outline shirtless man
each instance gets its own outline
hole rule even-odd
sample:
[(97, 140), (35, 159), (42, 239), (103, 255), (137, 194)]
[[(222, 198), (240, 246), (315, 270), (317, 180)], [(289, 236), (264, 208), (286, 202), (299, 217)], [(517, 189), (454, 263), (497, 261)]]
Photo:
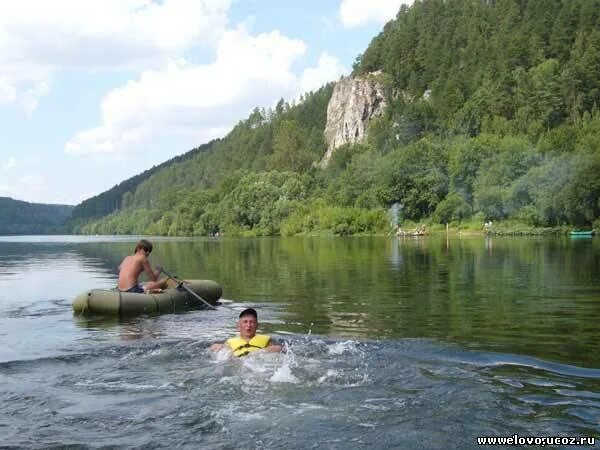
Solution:
[[(137, 243), (134, 254), (124, 258), (119, 267), (118, 289), (123, 292), (143, 293), (150, 290), (157, 289), (164, 289), (167, 284), (167, 279), (158, 280), (161, 272), (161, 267), (157, 266), (156, 272), (152, 270), (148, 257), (152, 251), (153, 247), (152, 243), (146, 239), (142, 239)], [(137, 280), (142, 272), (145, 272), (151, 281), (146, 283), (142, 287)]]

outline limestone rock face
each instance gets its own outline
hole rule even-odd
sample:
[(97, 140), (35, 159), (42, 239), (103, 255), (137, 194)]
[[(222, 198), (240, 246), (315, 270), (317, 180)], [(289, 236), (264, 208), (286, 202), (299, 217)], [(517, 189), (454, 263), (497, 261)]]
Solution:
[(336, 83), (327, 110), (327, 120), (325, 132), (325, 136), (328, 147), (321, 163), (323, 167), (327, 165), (335, 149), (342, 145), (362, 140), (367, 134), (369, 120), (382, 114), (386, 104), (382, 85), (375, 80), (376, 73), (361, 77), (345, 77)]

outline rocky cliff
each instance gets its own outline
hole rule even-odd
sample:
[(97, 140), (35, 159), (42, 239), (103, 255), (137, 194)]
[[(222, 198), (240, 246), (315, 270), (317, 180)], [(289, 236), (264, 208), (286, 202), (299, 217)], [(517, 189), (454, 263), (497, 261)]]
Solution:
[(367, 135), (369, 121), (374, 117), (381, 115), (386, 105), (382, 86), (376, 79), (377, 72), (363, 77), (346, 77), (337, 82), (327, 108), (327, 119), (325, 135), (328, 146), (326, 153), (321, 162), (323, 168), (327, 165), (335, 149), (342, 145), (359, 141)]

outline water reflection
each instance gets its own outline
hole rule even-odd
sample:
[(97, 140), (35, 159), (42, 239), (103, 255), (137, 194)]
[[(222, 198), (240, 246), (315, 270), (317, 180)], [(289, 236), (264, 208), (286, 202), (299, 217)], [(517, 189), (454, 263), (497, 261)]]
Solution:
[[(596, 351), (600, 343), (600, 332), (595, 325), (600, 318), (600, 253), (597, 239), (579, 240), (531, 238), (437, 238), (409, 237), (209, 239), (157, 240), (151, 259), (179, 277), (214, 279), (223, 286), (224, 298), (239, 303), (277, 305), (282, 310), (278, 321), (264, 326), (270, 331), (305, 333), (310, 329), (313, 333), (335, 337), (390, 339), (409, 337), (429, 337), (470, 347), (524, 354), (591, 367), (600, 366), (600, 357)], [(68, 304), (75, 295), (91, 287), (113, 287), (116, 282), (117, 266), (124, 256), (131, 253), (137, 237), (113, 241), (37, 242), (0, 242), (0, 285), (4, 294), (0, 316), (23, 304), (38, 305), (53, 298)]]

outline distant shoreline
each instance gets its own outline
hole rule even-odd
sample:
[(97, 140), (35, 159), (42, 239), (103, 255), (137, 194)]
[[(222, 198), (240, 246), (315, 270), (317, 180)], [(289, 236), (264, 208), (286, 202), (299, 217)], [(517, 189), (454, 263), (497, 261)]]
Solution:
[[(343, 236), (391, 236), (401, 238), (415, 238), (433, 236), (471, 237), (484, 236), (496, 237), (507, 236), (569, 236), (572, 231), (591, 231), (594, 236), (598, 236), (598, 230), (588, 228), (584, 230), (574, 226), (546, 227), (532, 227), (522, 224), (504, 224), (500, 222), (486, 229), (476, 227), (471, 223), (458, 226), (446, 226), (439, 224), (423, 226), (422, 230), (417, 231), (417, 227), (412, 224), (407, 224), (406, 228), (402, 228), (404, 234), (399, 234), (395, 231), (372, 233), (361, 233), (349, 234)], [(5, 241), (18, 240), (22, 238), (27, 238), (35, 240), (41, 238), (47, 238), (58, 241), (68, 237), (93, 237), (100, 241), (108, 238), (129, 239), (138, 238), (142, 236), (150, 236), (155, 239), (187, 239), (202, 238), (219, 239), (225, 237), (245, 238), (262, 237), (343, 237), (330, 230), (320, 230), (314, 232), (289, 236), (280, 234), (269, 236), (254, 236), (241, 234), (223, 235), (217, 237), (201, 235), (185, 236), (173, 236), (142, 234), (84, 234), (80, 233), (74, 234), (14, 234), (4, 235), (0, 234), (0, 238)]]

